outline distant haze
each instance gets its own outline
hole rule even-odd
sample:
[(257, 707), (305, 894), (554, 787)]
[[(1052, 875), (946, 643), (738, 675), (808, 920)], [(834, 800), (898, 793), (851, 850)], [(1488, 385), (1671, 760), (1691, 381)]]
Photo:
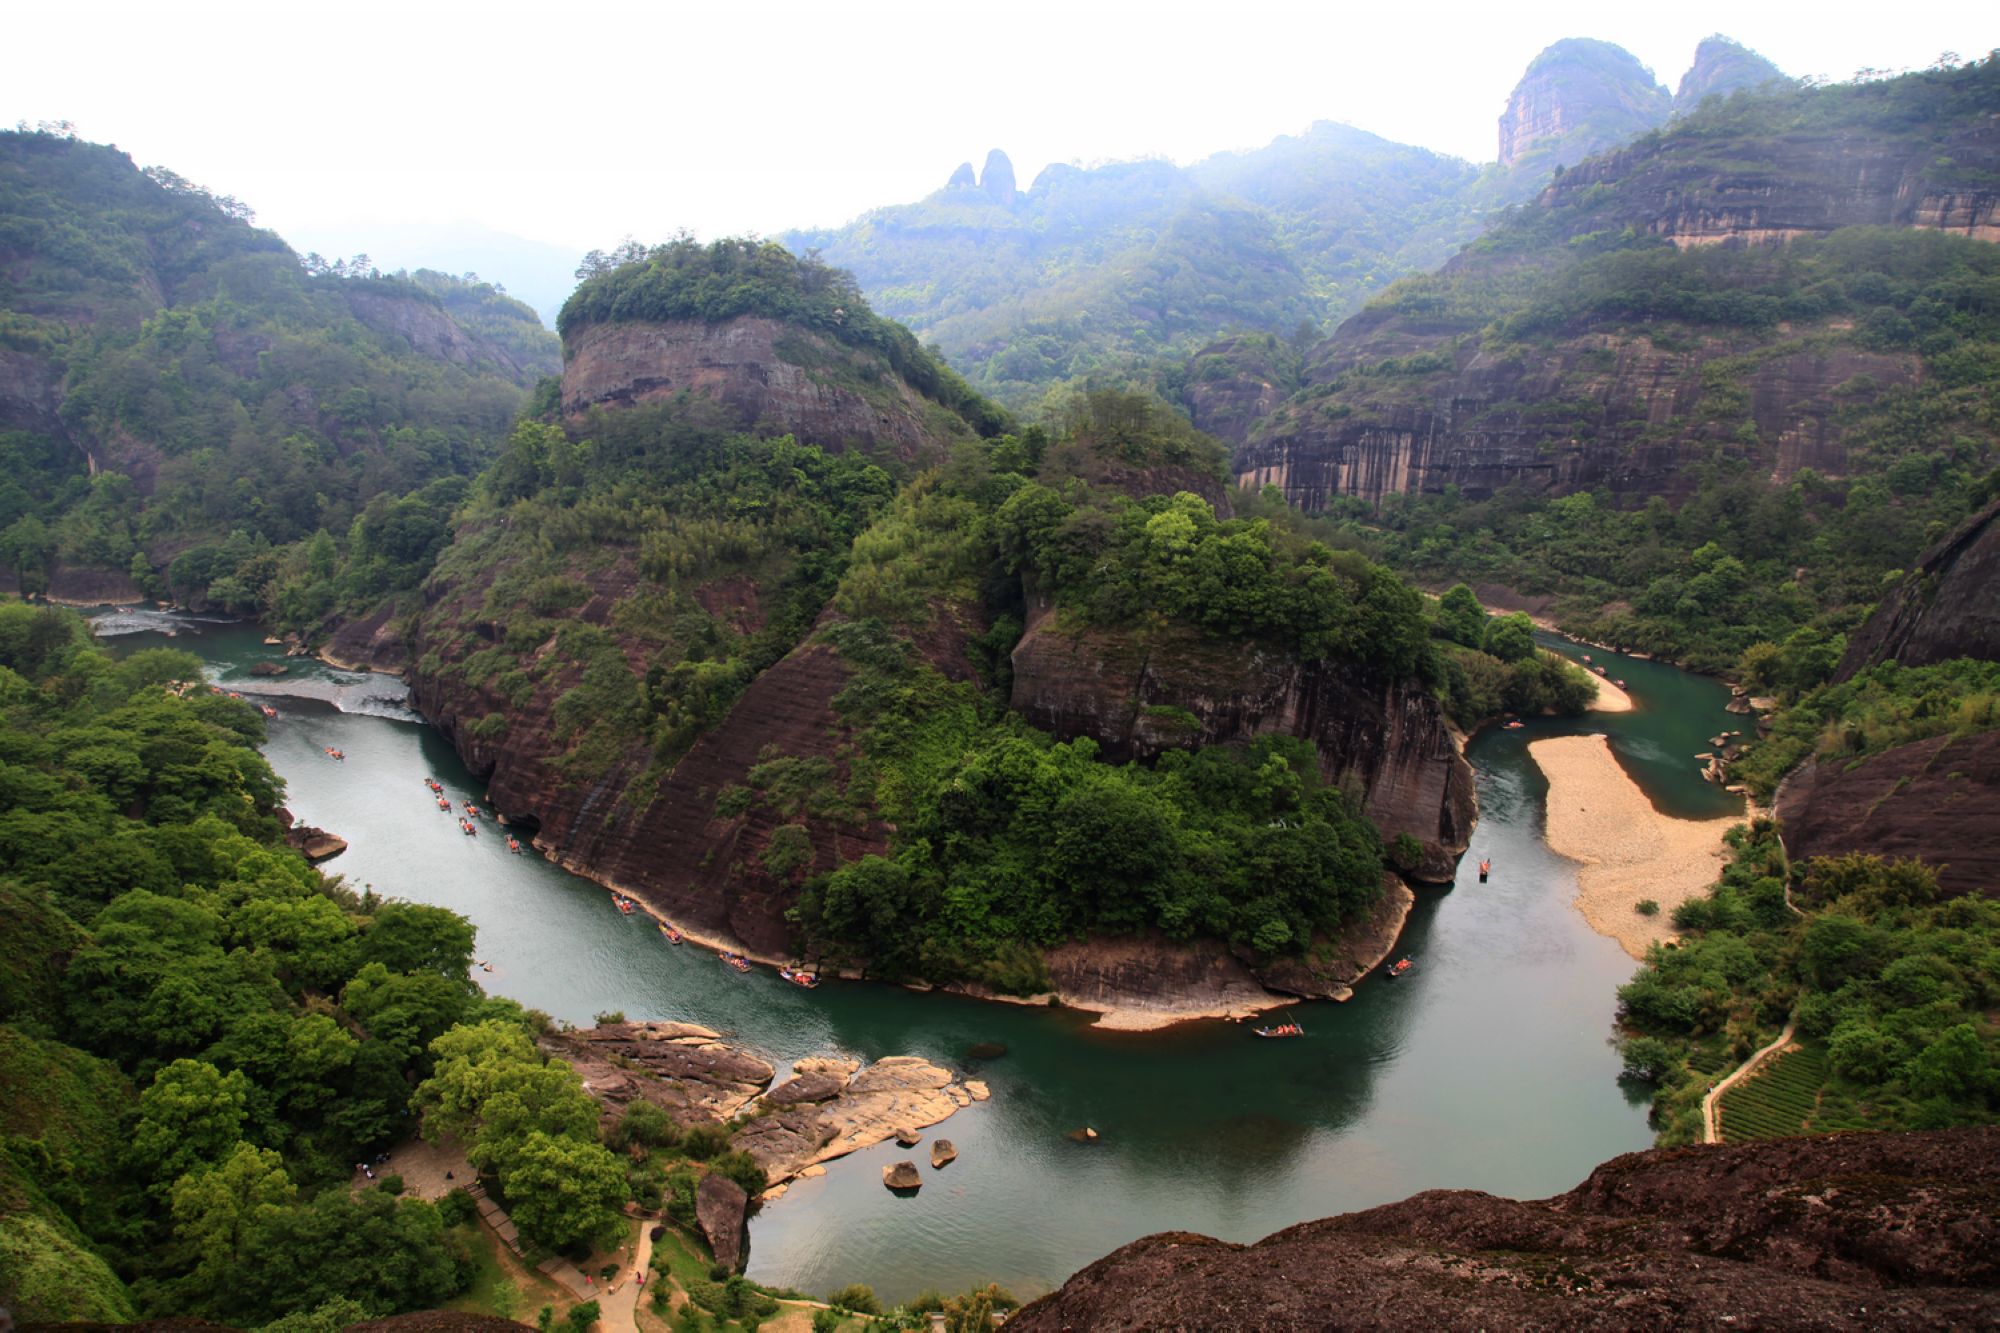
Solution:
[(1946, 51), (1983, 56), (2000, 32), (1991, 3), (1679, 5), (1199, 5), (1080, 0), (1053, 8), (911, 4), (607, 5), (429, 2), (381, 5), (82, 3), (11, 7), (0, 119), (74, 120), (80, 133), (242, 200), (301, 249), (368, 254), (387, 266), (428, 264), (505, 280), (538, 308), (583, 250), (688, 229), (703, 237), (840, 223), (874, 206), (916, 199), (943, 185), (955, 164), (1005, 148), (1024, 188), (1047, 163), (1161, 156), (1185, 163), (1332, 119), (1478, 162), (1494, 158), (1496, 117), (1526, 64), (1562, 36), (1594, 36), (1626, 46), (1672, 90), (1702, 37), (1719, 30), (1768, 56), (1790, 74), (1846, 78), (1862, 67), (1922, 67)]

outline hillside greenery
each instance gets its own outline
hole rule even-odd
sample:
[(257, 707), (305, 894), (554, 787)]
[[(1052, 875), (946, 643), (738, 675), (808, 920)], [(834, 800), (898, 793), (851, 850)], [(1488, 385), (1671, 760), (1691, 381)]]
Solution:
[(573, 341), (584, 328), (601, 323), (694, 321), (716, 323), (751, 314), (808, 329), (877, 355), (911, 388), (951, 409), (982, 435), (996, 434), (1005, 424), (1004, 414), (977, 394), (940, 358), (920, 345), (908, 328), (873, 313), (853, 277), (809, 254), (801, 258), (776, 243), (726, 237), (704, 246), (685, 236), (649, 249), (633, 246), (606, 258), (596, 251), (585, 267), (583, 281), (562, 308), (557, 327), (565, 341)]
[[(539, 1020), (511, 1002), (485, 999), (469, 978), (473, 927), (447, 910), (362, 896), (321, 875), (279, 841), (277, 780), (255, 748), (264, 723), (249, 706), (208, 690), (193, 655), (149, 649), (112, 661), (68, 612), (0, 605), (0, 895), (8, 905), (0, 1020), (0, 1299), (26, 1321), (197, 1315), (246, 1327), (335, 1303), (355, 1317), (437, 1307), (461, 1288), (471, 1270), (463, 1239), (431, 1204), (349, 1187), (355, 1163), (407, 1133), (467, 1041), (500, 1042), (507, 1067), (548, 1090), (537, 1110), (510, 1119), (512, 1138), (481, 1144), (481, 1164), (501, 1182), (538, 1180), (537, 1171), (599, 1181), (599, 1190), (521, 1188), (532, 1203), (517, 1212), (523, 1232), (551, 1245), (610, 1222), (625, 1196), (623, 1175), (597, 1139), (594, 1107), (566, 1067), (533, 1052)], [(474, 1124), (489, 1104), (467, 1096), (453, 1103)]]
[(938, 345), (979, 389), (1023, 410), (1063, 382), (1086, 380), (1103, 387), (1169, 374), (1202, 346), (1232, 333), (1307, 334), (1338, 321), (1395, 278), (1436, 265), (1477, 232), (1483, 212), (1535, 189), (1537, 175), (1487, 170), (1337, 124), (1319, 123), (1255, 151), (1221, 154), (1186, 169), (1161, 161), (1051, 167), (1008, 203), (977, 187), (949, 187), (915, 203), (878, 209), (841, 228), (788, 233), (785, 242), (850, 270), (876, 307)]
[(128, 580), (142, 593), (251, 614), (274, 611), (273, 574), (321, 532), (340, 544), (371, 514), (376, 525), (411, 492), (476, 473), (495, 453), (537, 375), (556, 369), (557, 344), (528, 309), (484, 284), (440, 273), (384, 274), (366, 264), (305, 263), (236, 201), (216, 196), (161, 168), (140, 172), (122, 152), (55, 132), (0, 132), (0, 343), (29, 389), (0, 428), (0, 560), (27, 594), (46, 590), (59, 569), (78, 571), (96, 587)]
[[(1533, 283), (1477, 336), (1487, 356), (1534, 356), (1537, 341), (1607, 333), (1660, 348), (1730, 337), (1733, 353), (1704, 360), (1697, 416), (1662, 428), (1661, 438), (1706, 437), (1691, 465), (1692, 493), (1675, 505), (1660, 497), (1636, 507), (1606, 488), (1552, 499), (1512, 489), (1475, 501), (1453, 493), (1394, 496), (1378, 511), (1339, 501), (1330, 510), (1376, 556), (1427, 579), (1464, 578), (1558, 597), (1557, 623), (1582, 637), (1625, 645), (1710, 670), (1729, 669), (1758, 644), (1782, 644), (1801, 633), (1834, 649), (1915, 554), (1965, 516), (1987, 493), (1985, 478), (2000, 456), (2000, 424), (1989, 387), (2000, 375), (2000, 261), (1993, 246), (1933, 232), (1854, 229), (1778, 249), (1676, 251), (1641, 241), (1570, 264)], [(1833, 427), (1850, 454), (1850, 475), (1834, 479), (1804, 466), (1774, 485), (1769, 450), (1751, 412), (1750, 377), (1780, 356), (1830, 353), (1843, 347), (1900, 358), (1919, 373), (1894, 384), (1863, 374), (1835, 388)], [(1330, 383), (1331, 402), (1372, 388), (1352, 372)], [(1609, 367), (1583, 365), (1578, 380)]]
[(1921, 864), (1855, 856), (1788, 864), (1771, 821), (1761, 820), (1731, 832), (1732, 861), (1713, 891), (1676, 909), (1677, 946), (1655, 945), (1637, 976), (1619, 991), (1626, 1071), (1655, 1088), (1654, 1113), (1663, 1145), (1700, 1140), (1700, 1100), (1718, 1076), (1773, 1038), (1789, 1017), (1811, 1057), (1799, 1066), (1818, 1075), (1804, 1097), (1780, 1100), (1795, 1113), (1790, 1123), (1765, 1126), (1793, 1133), (1993, 1123), (2000, 1108), (2000, 1028), (1991, 1017), (2000, 998), (2000, 902), (1977, 896), (1943, 899), (1932, 872)]

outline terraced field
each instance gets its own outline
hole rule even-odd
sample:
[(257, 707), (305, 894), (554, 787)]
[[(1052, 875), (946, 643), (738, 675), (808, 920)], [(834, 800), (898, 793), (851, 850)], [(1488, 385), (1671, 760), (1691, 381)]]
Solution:
[(1722, 1096), (1720, 1107), (1721, 1137), (1727, 1143), (1807, 1133), (1829, 1074), (1825, 1051), (1815, 1045), (1797, 1047), (1771, 1059), (1754, 1075)]

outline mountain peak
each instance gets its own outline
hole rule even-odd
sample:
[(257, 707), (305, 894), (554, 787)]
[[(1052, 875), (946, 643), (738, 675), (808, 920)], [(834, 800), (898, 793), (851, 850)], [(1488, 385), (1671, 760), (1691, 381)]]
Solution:
[(1674, 109), (1678, 114), (1692, 109), (1710, 94), (1721, 96), (1786, 78), (1781, 69), (1768, 59), (1726, 36), (1715, 34), (1702, 40), (1697, 48), (1693, 64), (1682, 79), (1674, 100)]
[(1539, 166), (1572, 164), (1661, 124), (1671, 108), (1671, 98), (1646, 66), (1621, 46), (1594, 39), (1568, 38), (1552, 44), (1535, 58), (1514, 90), (1499, 121), (1498, 161), (1509, 168), (1530, 161)]
[(1002, 150), (995, 148), (987, 155), (979, 183), (980, 187), (997, 202), (1003, 205), (1011, 205), (1017, 197), (1016, 177), (1010, 159)]
[(971, 188), (976, 187), (977, 181), (971, 162), (967, 161), (958, 165), (951, 175), (947, 183), (946, 189)]

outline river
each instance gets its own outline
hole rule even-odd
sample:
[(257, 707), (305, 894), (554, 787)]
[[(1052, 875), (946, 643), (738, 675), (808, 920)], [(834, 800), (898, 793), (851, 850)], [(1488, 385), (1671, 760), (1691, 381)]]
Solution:
[[(494, 831), (469, 839), (436, 807), (422, 780), (435, 775), (455, 798), (484, 796), (441, 737), (401, 706), (401, 683), (293, 659), (284, 678), (251, 677), (253, 663), (281, 658), (251, 626), (115, 611), (96, 622), (118, 650), (157, 645), (192, 650), (229, 689), (280, 695), (266, 750), (300, 819), (348, 837), (352, 847), (323, 868), (391, 895), (448, 906), (476, 923), (486, 989), (584, 1026), (599, 1012), (701, 1021), (785, 1067), (808, 1054), (923, 1055), (988, 1081), (993, 1099), (960, 1112), (935, 1132), (953, 1139), (961, 1156), (910, 1199), (882, 1189), (879, 1166), (912, 1153), (888, 1143), (833, 1164), (825, 1177), (801, 1182), (752, 1220), (751, 1277), (816, 1293), (860, 1280), (889, 1300), (995, 1280), (1028, 1298), (1132, 1238), (1178, 1228), (1246, 1242), (1291, 1224), (1446, 1186), (1537, 1198), (1569, 1189), (1605, 1158), (1650, 1145), (1643, 1095), (1621, 1088), (1611, 1039), (1615, 989), (1634, 969), (1616, 943), (1591, 932), (1573, 906), (1575, 869), (1542, 844), (1544, 782), (1525, 749), (1537, 736), (1600, 731), (1661, 810), (1690, 818), (1732, 812), (1740, 803), (1700, 779), (1693, 755), (1733, 722), (1722, 686), (1680, 670), (1542, 638), (1573, 657), (1587, 650), (1626, 681), (1637, 711), (1485, 730), (1470, 745), (1482, 814), (1457, 887), (1421, 890), (1398, 951), (1417, 963), (1406, 979), (1363, 981), (1351, 1002), (1302, 1004), (1273, 1015), (1304, 1024), (1305, 1040), (1257, 1042), (1243, 1026), (1202, 1022), (1151, 1034), (1100, 1033), (1072, 1012), (989, 1003), (865, 983), (831, 983), (805, 994), (762, 970), (739, 977), (702, 949), (669, 947), (646, 917), (619, 915), (605, 891), (532, 855), (510, 856)], [(1102, 1135), (1096, 1144), (1073, 1143), (1064, 1133), (1088, 1124)], [(1004, 1056), (973, 1060), (977, 1043), (1002, 1043)], [(1478, 885), (1472, 866), (1490, 856), (1493, 879)]]

